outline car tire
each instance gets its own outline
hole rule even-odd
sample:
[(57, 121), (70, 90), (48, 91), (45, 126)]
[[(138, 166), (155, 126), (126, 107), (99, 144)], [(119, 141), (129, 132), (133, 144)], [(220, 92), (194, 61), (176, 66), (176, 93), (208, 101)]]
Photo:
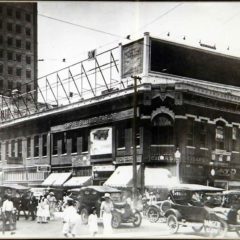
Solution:
[(220, 219), (217, 221), (220, 223), (220, 227), (218, 228), (206, 227), (205, 225), (205, 231), (209, 237), (224, 237), (226, 233), (228, 228), (227, 224), (224, 220)]
[(196, 233), (200, 233), (202, 230), (204, 226), (205, 225), (200, 225), (202, 226), (192, 226), (193, 231)]
[(83, 208), (80, 212), (82, 223), (86, 225), (88, 223), (88, 219), (89, 215), (88, 210), (85, 208)]
[(121, 222), (121, 216), (120, 218), (119, 214), (113, 213), (112, 218), (111, 225), (112, 223), (112, 228), (118, 228), (120, 226)]
[(170, 233), (173, 234), (177, 233), (179, 226), (179, 224), (176, 216), (172, 214), (168, 216), (167, 219), (167, 223), (169, 230)]
[(133, 226), (135, 227), (139, 227), (140, 226), (142, 221), (142, 217), (140, 213), (139, 212), (135, 212), (134, 214), (134, 218), (135, 218), (133, 222)]
[(149, 221), (153, 223), (158, 221), (160, 217), (160, 213), (158, 209), (155, 207), (149, 207), (148, 211), (147, 212), (147, 217)]

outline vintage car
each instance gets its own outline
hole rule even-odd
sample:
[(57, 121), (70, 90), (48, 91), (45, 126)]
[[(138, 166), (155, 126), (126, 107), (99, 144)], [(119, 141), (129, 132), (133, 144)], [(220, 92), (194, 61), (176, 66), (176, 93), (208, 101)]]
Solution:
[(105, 186), (90, 186), (86, 187), (83, 187), (79, 189), (79, 188), (68, 190), (71, 194), (71, 198), (73, 198), (77, 203), (78, 211), (82, 218), (82, 222), (86, 225), (88, 221), (88, 217), (92, 207), (96, 207), (98, 218), (100, 215), (100, 210), (101, 202), (103, 201), (103, 197), (105, 193), (110, 193), (114, 206), (114, 210), (112, 213), (113, 217), (112, 218), (112, 227), (116, 228), (120, 226), (121, 223), (132, 223), (136, 227), (140, 226), (142, 218), (139, 211), (131, 208), (126, 202), (122, 202), (122, 192), (119, 190), (111, 187)]
[(235, 231), (239, 237), (240, 235), (240, 191), (238, 190), (230, 190), (228, 191), (224, 191), (223, 193), (219, 194), (214, 194), (214, 197), (221, 197), (221, 202), (218, 206), (213, 208), (214, 211), (216, 215), (222, 219), (225, 223), (227, 231)]
[(215, 236), (226, 233), (226, 225), (224, 221), (217, 215), (215, 213), (212, 208), (206, 207), (204, 203), (205, 195), (206, 193), (215, 192), (220, 192), (224, 190), (222, 189), (194, 184), (180, 184), (174, 187), (169, 190), (169, 198), (171, 202), (172, 200), (171, 207), (165, 212), (165, 216), (167, 219), (167, 223), (170, 233), (176, 233), (180, 226), (192, 226), (192, 229), (196, 232), (200, 232), (204, 228), (208, 235)]

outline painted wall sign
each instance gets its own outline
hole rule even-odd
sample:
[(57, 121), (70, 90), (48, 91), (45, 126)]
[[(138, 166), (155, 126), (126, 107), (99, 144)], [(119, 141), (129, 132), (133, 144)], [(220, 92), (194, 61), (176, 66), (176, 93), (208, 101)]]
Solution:
[(94, 155), (111, 154), (112, 152), (112, 127), (105, 127), (103, 128), (99, 128), (91, 130), (90, 135), (90, 155)]
[[(129, 163), (133, 161), (133, 156), (125, 156), (121, 157), (116, 157), (116, 163)], [(142, 160), (142, 156), (141, 155), (137, 155), (137, 162), (141, 162)]]
[(98, 116), (91, 118), (81, 120), (72, 122), (69, 122), (64, 124), (51, 127), (51, 132), (57, 132), (69, 130), (86, 127), (89, 126), (93, 126), (98, 124), (121, 120), (131, 118), (133, 117), (133, 109), (129, 109), (120, 112), (107, 114)]
[(143, 70), (143, 40), (140, 41), (136, 42), (135, 42), (131, 44), (123, 46), (122, 51), (122, 77), (129, 77), (133, 74), (141, 74)]

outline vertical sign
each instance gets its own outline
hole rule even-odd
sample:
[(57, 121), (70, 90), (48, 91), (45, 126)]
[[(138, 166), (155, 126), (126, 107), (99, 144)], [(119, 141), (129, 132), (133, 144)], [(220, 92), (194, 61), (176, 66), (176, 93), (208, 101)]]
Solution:
[(128, 77), (132, 76), (130, 75), (134, 75), (141, 74), (143, 71), (143, 38), (142, 40), (126, 45), (122, 47), (122, 76), (123, 78)]

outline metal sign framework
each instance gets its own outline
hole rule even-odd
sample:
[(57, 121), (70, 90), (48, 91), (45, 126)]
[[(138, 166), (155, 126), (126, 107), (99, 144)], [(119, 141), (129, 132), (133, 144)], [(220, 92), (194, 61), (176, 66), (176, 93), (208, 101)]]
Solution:
[[(19, 118), (33, 114), (73, 103), (105, 94), (109, 92), (116, 91), (126, 88), (133, 81), (128, 79), (124, 81), (121, 80), (119, 68), (119, 46), (95, 55), (93, 58), (89, 58), (57, 71), (42, 77), (37, 80), (37, 85), (35, 82), (35, 90), (24, 93), (13, 92), (8, 96), (4, 95), (0, 96), (1, 100), (1, 108), (0, 110), (1, 122), (3, 122)], [(34, 82), (32, 81), (25, 84), (31, 84)]]

